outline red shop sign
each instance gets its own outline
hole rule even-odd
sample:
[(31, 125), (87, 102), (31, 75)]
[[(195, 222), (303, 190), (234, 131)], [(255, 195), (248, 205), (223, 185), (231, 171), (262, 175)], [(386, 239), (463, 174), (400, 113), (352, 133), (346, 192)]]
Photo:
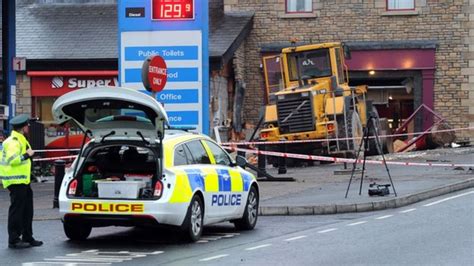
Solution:
[(87, 88), (87, 87), (104, 86), (118, 86), (118, 81), (117, 77), (113, 76), (102, 76), (98, 77), (88, 76), (33, 76), (32, 79), (31, 92), (32, 96), (36, 97), (47, 96), (60, 96), (64, 94), (73, 90)]

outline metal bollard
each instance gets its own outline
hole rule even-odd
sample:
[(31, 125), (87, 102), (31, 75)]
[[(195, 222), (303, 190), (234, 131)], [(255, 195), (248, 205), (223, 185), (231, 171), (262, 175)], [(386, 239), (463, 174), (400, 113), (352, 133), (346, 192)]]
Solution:
[[(257, 173), (257, 177), (264, 177), (263, 173), (266, 171), (266, 156), (263, 154), (258, 154), (258, 168), (262, 171)], [(264, 151), (266, 150), (266, 146), (264, 145), (259, 145), (258, 147), (260, 151)]]
[[(287, 163), (286, 158), (282, 156), (278, 158), (278, 174), (286, 174), (287, 172)], [(280, 152), (285, 153), (287, 152), (287, 148), (286, 144), (280, 144)]]
[(54, 162), (55, 172), (54, 187), (54, 191), (53, 208), (59, 208), (59, 202), (58, 198), (61, 184), (65, 174), (65, 166), (66, 162), (63, 160), (57, 160)]

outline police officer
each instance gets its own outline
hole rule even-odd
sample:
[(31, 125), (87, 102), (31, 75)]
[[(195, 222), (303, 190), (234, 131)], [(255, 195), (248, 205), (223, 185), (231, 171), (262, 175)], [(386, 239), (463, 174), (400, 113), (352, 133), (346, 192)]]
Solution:
[(31, 158), (34, 153), (24, 135), (29, 133), (28, 115), (19, 115), (10, 120), (10, 124), (13, 128), (11, 134), (3, 143), (3, 149), (0, 153), (0, 177), (3, 183), (3, 187), (9, 189), (10, 193), (11, 204), (9, 208), (8, 219), (9, 247), (15, 249), (26, 248), (34, 246), (41, 246), (43, 242), (34, 239), (32, 230), (33, 208), (33, 193), (30, 186), (31, 166)]

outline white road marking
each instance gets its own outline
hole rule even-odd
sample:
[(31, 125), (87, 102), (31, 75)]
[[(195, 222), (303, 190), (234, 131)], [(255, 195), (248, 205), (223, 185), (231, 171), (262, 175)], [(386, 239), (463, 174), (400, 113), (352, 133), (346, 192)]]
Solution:
[(349, 224), (345, 225), (347, 226), (353, 226), (363, 224), (368, 222), (366, 221), (358, 221), (360, 222), (356, 222)]
[(413, 209), (409, 209), (398, 212), (400, 213), (408, 213), (416, 210), (416, 208), (411, 208)]
[[(164, 251), (155, 251), (148, 254), (152, 255), (156, 255), (164, 253)], [(141, 253), (139, 254), (144, 254), (147, 255), (145, 253)]]
[(197, 241), (197, 243), (207, 243), (210, 241), (204, 240), (201, 240)]
[(375, 219), (379, 220), (389, 218), (393, 216), (394, 215), (387, 215), (383, 216), (375, 218)]
[(223, 237), (201, 237), (202, 241), (203, 240), (213, 241), (221, 239)]
[(284, 240), (287, 241), (292, 241), (304, 238), (308, 237), (305, 235), (301, 235), (303, 236), (298, 236), (286, 239)]
[(69, 254), (65, 255), (68, 257), (91, 258), (102, 258), (121, 259), (129, 259), (146, 257), (146, 255), (140, 254), (123, 253), (119, 254), (115, 253), (116, 254), (108, 253), (92, 253), (94, 254), (86, 253), (76, 253), (74, 254)]
[[(92, 254), (90, 255), (86, 254), (76, 255), (69, 255), (69, 254), (65, 256), (69, 258), (79, 258), (83, 259), (85, 258), (89, 258), (96, 259), (94, 258), (105, 259), (113, 259), (130, 260), (136, 258), (142, 258), (147, 256), (145, 255), (121, 255), (117, 256), (109, 255), (96, 255)], [(60, 256), (56, 256), (57, 259)]]
[(474, 193), (474, 191), (470, 191), (470, 192), (463, 193), (455, 196), (450, 197), (440, 200), (427, 204), (423, 205), (423, 206), (427, 207), (441, 203), (445, 201), (446, 201), (460, 197), (468, 195)]
[(97, 252), (98, 255), (106, 254), (115, 255), (125, 255), (142, 256), (152, 255), (156, 255), (164, 253), (164, 251), (143, 252), (139, 252), (121, 251), (117, 252), (109, 251), (105, 251), (101, 252)]
[(46, 258), (43, 260), (50, 261), (57, 261), (76, 262), (98, 262), (115, 263), (119, 263), (125, 261), (125, 259), (110, 259), (90, 258), (82, 258), (62, 257), (57, 257), (55, 258)]
[(57, 262), (50, 261), (46, 262), (32, 262), (22, 263), (22, 266), (31, 266), (50, 265), (55, 265), (70, 266), (89, 265), (111, 265), (111, 263), (76, 263), (66, 262), (68, 263), (62, 262)]
[(77, 265), (109, 265), (112, 263), (119, 263), (132, 260), (136, 258), (142, 258), (148, 255), (156, 255), (164, 253), (164, 251), (142, 252), (116, 251), (106, 251), (92, 250), (88, 250), (80, 253), (71, 253), (64, 256), (57, 256), (53, 258), (46, 258), (43, 260), (47, 261), (42, 265), (47, 264)]
[(237, 236), (241, 234), (239, 233), (214, 233), (211, 235), (233, 235)]
[(323, 230), (316, 232), (319, 233), (320, 233), (320, 234), (329, 232), (334, 231), (339, 229), (336, 228), (332, 228), (324, 230)]
[(202, 259), (198, 260), (201, 261), (203, 262), (212, 260), (222, 258), (230, 255), (228, 254), (223, 254), (215, 256)]
[(249, 251), (258, 249), (267, 247), (273, 245), (271, 244), (266, 244), (257, 246), (253, 247), (247, 248), (245, 250)]

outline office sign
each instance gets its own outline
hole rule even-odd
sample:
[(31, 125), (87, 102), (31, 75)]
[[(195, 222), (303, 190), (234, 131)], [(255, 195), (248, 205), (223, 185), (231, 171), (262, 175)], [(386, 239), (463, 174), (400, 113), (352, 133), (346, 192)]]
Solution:
[(166, 83), (162, 91), (156, 94), (156, 99), (163, 103), (171, 125), (195, 126), (199, 131), (207, 134), (209, 130), (209, 70), (208, 47), (208, 1), (204, 0), (124, 0), (119, 2), (119, 80), (122, 86), (136, 89), (147, 93), (142, 82), (142, 66), (144, 61), (151, 56), (157, 55), (163, 58), (166, 64)]

